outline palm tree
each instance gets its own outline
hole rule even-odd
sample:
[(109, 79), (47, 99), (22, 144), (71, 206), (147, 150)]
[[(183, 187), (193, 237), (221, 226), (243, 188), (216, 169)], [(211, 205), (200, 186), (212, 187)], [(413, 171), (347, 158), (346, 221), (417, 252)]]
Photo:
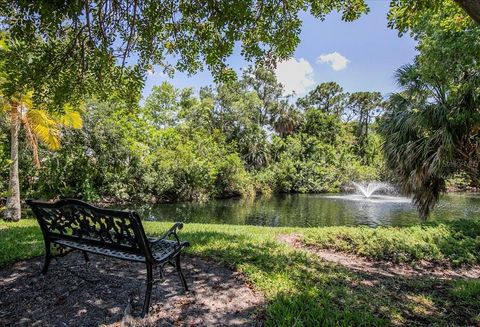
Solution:
[(252, 123), (240, 132), (238, 144), (240, 153), (248, 169), (257, 169), (263, 167), (268, 164), (270, 156), (269, 149), (269, 145), (267, 139), (267, 134), (265, 130), (261, 127)]
[(465, 172), (473, 181), (480, 182), (480, 151), (478, 133), (480, 129), (480, 119), (478, 115), (479, 99), (475, 91), (480, 84), (479, 74), (470, 72), (458, 77), (453, 77), (451, 81), (425, 80), (415, 65), (409, 65), (397, 70), (396, 79), (404, 91), (390, 95), (387, 105), (387, 110), (380, 127), (380, 131), (385, 137), (384, 149), (386, 164), (404, 193), (413, 195), (413, 200), (422, 218), (426, 219), (437, 201), (441, 192), (445, 189), (445, 180), (457, 172)]
[(287, 101), (281, 101), (278, 106), (277, 110), (272, 114), (272, 121), (271, 123), (275, 131), (283, 138), (287, 136), (292, 134), (299, 128), (303, 121), (303, 117), (301, 112), (294, 107), (296, 106), (289, 105)]
[(64, 112), (60, 114), (50, 114), (45, 110), (34, 108), (32, 101), (32, 91), (25, 95), (19, 95), (13, 96), (7, 99), (2, 96), (2, 104), (0, 110), (9, 114), (10, 118), (11, 146), (11, 163), (9, 181), (9, 192), (4, 216), (6, 220), (16, 221), (20, 220), (21, 215), (20, 196), (19, 173), (18, 165), (19, 163), (19, 133), (22, 125), (26, 134), (26, 138), (28, 145), (32, 149), (34, 165), (40, 169), (40, 162), (38, 152), (38, 146), (39, 140), (51, 150), (56, 150), (60, 148), (61, 127), (82, 128), (82, 119), (79, 111), (75, 110), (68, 105), (64, 107)]

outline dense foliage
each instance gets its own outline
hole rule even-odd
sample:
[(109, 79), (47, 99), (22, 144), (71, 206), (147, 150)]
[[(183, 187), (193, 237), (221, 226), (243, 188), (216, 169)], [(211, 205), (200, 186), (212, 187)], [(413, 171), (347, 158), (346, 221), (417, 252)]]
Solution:
[[(333, 11), (341, 12), (343, 21), (351, 21), (370, 11), (366, 0), (330, 0), (326, 1), (304, 0), (288, 0), (280, 2), (267, 0), (243, 1), (161, 1), (149, 0), (33, 1), (14, 0), (0, 2), (0, 20), (3, 32), (7, 33), (11, 39), (11, 52), (0, 56), (9, 58), (11, 78), (5, 88), (7, 95), (33, 90), (36, 103), (42, 102), (52, 108), (60, 109), (64, 103), (75, 102), (85, 93), (134, 100), (140, 94), (147, 71), (153, 67), (172, 73), (176, 70), (193, 73), (207, 67), (218, 80), (231, 80), (236, 74), (227, 64), (227, 60), (239, 45), (240, 52), (248, 61), (259, 62), (274, 65), (276, 61), (290, 57), (299, 43), (302, 24), (300, 13), (307, 12), (320, 20)], [(480, 21), (480, 1), (474, 0), (390, 0), (389, 23), (403, 32), (426, 11), (441, 15), (454, 6), (456, 11), (463, 13), (463, 22), (469, 15), (468, 22)]]
[[(305, 11), (322, 20), (331, 11), (340, 11), (344, 21), (354, 20), (370, 10), (365, 0), (330, 1), (288, 0), (279, 5), (270, 1), (224, 3), (93, 0), (85, 2), (9, 1), (0, 4), (1, 37), (0, 42), (0, 90), (3, 101), (12, 109), (10, 122), (14, 122), (22, 104), (15, 100), (32, 93), (32, 108), (48, 115), (60, 115), (90, 98), (84, 119), (90, 122), (81, 133), (64, 130), (65, 146), (55, 154), (42, 149), (42, 169), (35, 169), (27, 161), (29, 148), (20, 148), (22, 186), (26, 195), (46, 197), (73, 195), (91, 199), (206, 199), (210, 197), (278, 191), (287, 192), (314, 192), (335, 191), (348, 180), (378, 177), (382, 172), (382, 159), (378, 150), (381, 140), (376, 127), (383, 99), (377, 92), (344, 93), (337, 83), (323, 83), (296, 102), (282, 97), (283, 91), (268, 68), (249, 69), (239, 81), (226, 63), (238, 44), (245, 59), (270, 68), (279, 60), (289, 58), (298, 44), (301, 27), (300, 13)], [(403, 85), (406, 90), (389, 101), (389, 112), (382, 126), (388, 168), (404, 192), (413, 195), (423, 217), (427, 216), (443, 188), (446, 179), (466, 172), (470, 180), (478, 180), (477, 127), (478, 26), (480, 2), (476, 0), (391, 0), (387, 24), (401, 33), (411, 33), (418, 41), (419, 55), (413, 65), (417, 77)], [(178, 90), (167, 84), (158, 87), (142, 106), (137, 106), (147, 71), (159, 69), (172, 75), (175, 71), (194, 73), (205, 67), (209, 69), (219, 84), (214, 88), (203, 88), (197, 95), (190, 89)], [(18, 174), (18, 123), (11, 123), (11, 162), (6, 159), (8, 148), (1, 148), (3, 167), (10, 164), (10, 190), (5, 193), (18, 209), (14, 220), (19, 219)], [(398, 117), (407, 115), (416, 126), (398, 129)], [(78, 172), (58, 173), (64, 167), (75, 168)], [(101, 131), (97, 126), (109, 126), (114, 131)], [(430, 90), (412, 92), (413, 86)], [(416, 146), (414, 155), (409, 154), (412, 144)], [(109, 151), (115, 159), (110, 166)], [(393, 101), (403, 96), (407, 102)]]
[(236, 45), (240, 45), (242, 54), (247, 60), (272, 64), (277, 60), (290, 57), (298, 44), (301, 25), (300, 12), (307, 11), (321, 20), (327, 14), (335, 10), (342, 11), (344, 21), (350, 21), (369, 11), (363, 0), (331, 0), (325, 3), (309, 0), (287, 0), (279, 4), (273, 1), (230, 1), (226, 2), (137, 0), (47, 1), (19, 1), (0, 2), (0, 19), (2, 30), (7, 32), (12, 40), (10, 58), (13, 75), (6, 88), (8, 95), (25, 89), (34, 90), (36, 102), (46, 103), (51, 107), (60, 108), (64, 102), (76, 102), (82, 94), (94, 94), (109, 97), (134, 98), (140, 94), (147, 71), (154, 67), (170, 73), (181, 71), (193, 73), (207, 67), (217, 79), (230, 80), (235, 77), (235, 73), (226, 63), (226, 59), (232, 55)]
[[(379, 178), (382, 173), (381, 139), (376, 132), (376, 124), (371, 113), (380, 110), (380, 96), (376, 93), (362, 92), (350, 94), (344, 93), (339, 85), (332, 83), (321, 84), (303, 98), (297, 100), (298, 105), (282, 95), (283, 89), (270, 69), (260, 68), (248, 68), (237, 82), (202, 88), (197, 95), (192, 89), (177, 89), (165, 82), (155, 87), (140, 107), (133, 107), (121, 102), (100, 102), (92, 99), (85, 105), (82, 130), (66, 129), (62, 130), (62, 148), (53, 152), (44, 147), (40, 147), (41, 168), (32, 165), (29, 147), (23, 147), (20, 151), (21, 188), (25, 196), (52, 198), (60, 196), (73, 196), (91, 200), (139, 201), (206, 200), (213, 197), (252, 196), (258, 193), (285, 192), (335, 192), (351, 180)], [(328, 94), (333, 85), (337, 89), (338, 103), (334, 104)], [(323, 105), (322, 101), (329, 102), (337, 108), (333, 111)], [(6, 146), (1, 157), (7, 160), (8, 150)]]

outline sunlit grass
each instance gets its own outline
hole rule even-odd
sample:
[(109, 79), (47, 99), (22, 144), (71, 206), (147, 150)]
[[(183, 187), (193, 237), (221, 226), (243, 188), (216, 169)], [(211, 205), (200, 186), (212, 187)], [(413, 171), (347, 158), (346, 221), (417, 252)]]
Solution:
[(451, 293), (460, 300), (465, 301), (475, 301), (480, 302), (480, 280), (472, 279), (468, 279), (466, 280), (459, 280), (455, 281), (454, 286)]
[[(373, 326), (421, 324), (426, 325), (471, 325), (476, 323), (477, 315), (480, 310), (478, 284), (469, 280), (444, 281), (427, 278), (384, 277), (375, 274), (355, 272), (323, 261), (312, 254), (292, 248), (277, 241), (279, 235), (294, 232), (312, 238), (316, 233), (318, 238), (344, 230), (341, 228), (322, 229), (282, 228), (224, 225), (187, 224), (180, 234), (182, 239), (189, 240), (192, 245), (188, 250), (189, 253), (209, 258), (242, 272), (253, 286), (264, 294), (268, 304), (265, 310), (266, 326)], [(40, 231), (35, 220), (24, 220), (18, 223), (0, 223), (0, 266), (22, 259), (43, 254), (43, 243)], [(145, 222), (145, 229), (149, 235), (160, 235), (172, 224), (163, 222)], [(397, 233), (408, 235), (399, 229)]]
[(0, 266), (2, 266), (23, 259), (27, 259), (36, 256), (42, 255), (44, 252), (43, 237), (36, 221), (28, 219), (30, 220), (24, 220), (14, 223), (7, 223), (3, 221), (0, 222)]
[(303, 241), (309, 245), (357, 254), (371, 259), (398, 262), (413, 262), (421, 260), (438, 263), (457, 265), (480, 263), (480, 222), (473, 220), (459, 220), (443, 223), (433, 223), (416, 226), (404, 227), (379, 227), (374, 229), (367, 227), (325, 227), (308, 229), (304, 234)]

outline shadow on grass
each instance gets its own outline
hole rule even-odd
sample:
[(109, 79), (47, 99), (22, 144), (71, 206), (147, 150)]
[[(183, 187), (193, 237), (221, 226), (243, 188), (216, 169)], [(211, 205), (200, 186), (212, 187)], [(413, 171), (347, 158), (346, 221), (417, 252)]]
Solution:
[(375, 260), (383, 260), (396, 263), (413, 262), (420, 260), (424, 260), (437, 264), (458, 266), (472, 264), (480, 264), (480, 220), (459, 220), (438, 222), (434, 221), (419, 225), (400, 227), (378, 227), (373, 229), (366, 227), (348, 227), (344, 226), (306, 229), (303, 233), (303, 239), (306, 244), (318, 247), (353, 253)]
[[(268, 304), (266, 311), (266, 325), (277, 326), (349, 326), (354, 325), (375, 326), (395, 324), (399, 325), (476, 325), (480, 310), (480, 292), (471, 292), (470, 289), (479, 289), (478, 281), (466, 280), (451, 281), (426, 278), (387, 277), (371, 273), (364, 273), (352, 271), (322, 261), (313, 255), (293, 249), (276, 241), (269, 229), (255, 230), (242, 227), (226, 227), (194, 225), (186, 228), (181, 233), (181, 238), (189, 240), (192, 246), (188, 251), (193, 254), (209, 258), (242, 272), (248, 277), (249, 282), (264, 293)], [(30, 251), (30, 256), (43, 253), (43, 246), (39, 230), (35, 227), (11, 227), (8, 231), (0, 230), (1, 236), (9, 235), (10, 248), (18, 252), (24, 250)], [(462, 239), (463, 235), (475, 236), (477, 232), (462, 223), (452, 223), (449, 228), (459, 234), (454, 239)], [(125, 263), (115, 259), (112, 269), (116, 271)], [(79, 304), (85, 306), (92, 305), (85, 296), (86, 301)], [(90, 290), (88, 285), (77, 292), (86, 292)], [(105, 295), (93, 294), (102, 301)], [(183, 310), (179, 317), (184, 317), (189, 312)], [(114, 280), (100, 282), (107, 286)], [(159, 225), (158, 234), (163, 230), (163, 225)], [(106, 273), (99, 270), (97, 277)], [(78, 322), (85, 318), (79, 315)], [(158, 233), (154, 227), (150, 232)], [(208, 278), (215, 278), (214, 272)], [(215, 293), (209, 295), (215, 300)], [(195, 265), (193, 257), (190, 265)]]
[(207, 231), (183, 232), (183, 235), (193, 243), (192, 253), (208, 256), (232, 266), (246, 274), (252, 282), (264, 292), (269, 302), (267, 309), (267, 325), (283, 326), (344, 325), (433, 324), (476, 324), (476, 313), (480, 308), (480, 301), (464, 301), (454, 294), (455, 282), (428, 278), (388, 277), (381, 275), (353, 271), (321, 261), (316, 257), (280, 244), (268, 237), (264, 239), (258, 236)]

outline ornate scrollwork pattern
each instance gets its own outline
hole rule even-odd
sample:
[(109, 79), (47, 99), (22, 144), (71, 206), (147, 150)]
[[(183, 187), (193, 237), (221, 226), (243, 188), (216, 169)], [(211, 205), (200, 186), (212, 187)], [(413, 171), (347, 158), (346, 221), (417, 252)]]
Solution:
[[(157, 239), (147, 239), (142, 224), (138, 215), (132, 212), (97, 208), (80, 200), (72, 199), (63, 199), (54, 203), (31, 200), (26, 201), (32, 209), (41, 227), (45, 243), (45, 261), (42, 273), (46, 274), (52, 257), (59, 257), (51, 254), (51, 245), (58, 248), (60, 256), (77, 249), (83, 252), (85, 260), (89, 261), (88, 252), (132, 261), (145, 262), (147, 270), (147, 279), (144, 303), (141, 317), (148, 313), (153, 281), (153, 264), (162, 267), (166, 264), (172, 265), (177, 271), (184, 290), (188, 291), (187, 284), (180, 265), (180, 251), (190, 243), (180, 241), (176, 232), (183, 227), (183, 223), (176, 223), (161, 237)], [(175, 240), (168, 240), (172, 235)]]
[(139, 243), (133, 229), (130, 217), (120, 217), (112, 215), (106, 215), (93, 209), (73, 204), (66, 204), (58, 208), (37, 206), (37, 214), (51, 233), (72, 236), (79, 239), (96, 240), (106, 243), (122, 246), (126, 246), (133, 249), (139, 250)]

